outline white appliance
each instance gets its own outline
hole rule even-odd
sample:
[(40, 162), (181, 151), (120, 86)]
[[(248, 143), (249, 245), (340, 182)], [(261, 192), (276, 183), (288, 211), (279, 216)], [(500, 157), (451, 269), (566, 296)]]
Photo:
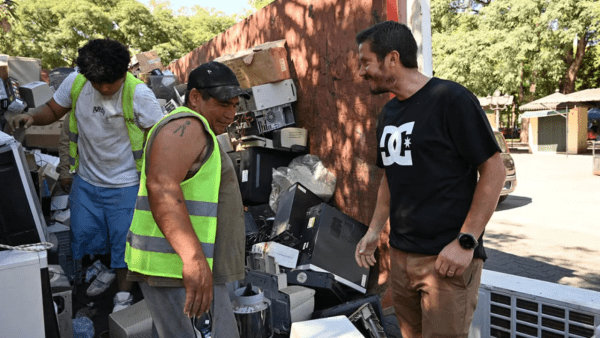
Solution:
[(248, 94), (252, 94), (250, 99), (247, 99), (240, 97), (240, 102), (237, 109), (238, 112), (242, 112), (262, 110), (294, 102), (297, 100), (297, 92), (293, 80), (289, 79), (283, 81), (255, 86), (248, 90)]
[(72, 290), (73, 288), (63, 269), (60, 265), (49, 265), (48, 267), (52, 296), (54, 303), (56, 306), (56, 311), (61, 338), (73, 338), (73, 327), (72, 323), (73, 315), (73, 308), (72, 304), (73, 297)]
[(484, 269), (482, 274), (478, 304), (471, 327), (469, 338), (486, 338), (490, 337), (505, 338), (535, 338), (539, 337), (548, 338), (560, 337), (579, 338), (583, 337), (592, 338), (600, 338), (600, 293), (593, 291), (491, 271)]
[(152, 324), (153, 322), (145, 300), (141, 300), (140, 302), (134, 304), (127, 308), (109, 315), (109, 323), (110, 337), (115, 338), (152, 338)]
[(33, 338), (46, 338), (46, 334), (44, 310), (44, 297), (42, 289), (42, 270), (48, 268), (46, 251), (36, 252), (10, 251), (0, 251), (0, 338), (18, 338), (22, 337)]
[(339, 316), (310, 320), (302, 322), (297, 322), (292, 324), (290, 338), (365, 338), (346, 316), (341, 315)]

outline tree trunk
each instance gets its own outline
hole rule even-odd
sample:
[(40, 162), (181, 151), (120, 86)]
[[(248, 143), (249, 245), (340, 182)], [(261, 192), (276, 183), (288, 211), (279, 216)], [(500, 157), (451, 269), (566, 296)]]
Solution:
[(575, 90), (575, 82), (577, 77), (577, 73), (580, 67), (586, 51), (587, 42), (588, 41), (584, 38), (578, 40), (577, 49), (571, 63), (568, 68), (565, 77), (564, 95), (565, 94), (573, 93)]
[(519, 85), (518, 102), (520, 104), (523, 102), (524, 98), (524, 87), (523, 85), (524, 77), (523, 62), (521, 62), (520, 65), (520, 81)]
[(529, 118), (524, 118), (522, 121), (521, 127), (520, 138), (520, 142), (524, 143), (528, 143), (528, 134), (529, 122)]

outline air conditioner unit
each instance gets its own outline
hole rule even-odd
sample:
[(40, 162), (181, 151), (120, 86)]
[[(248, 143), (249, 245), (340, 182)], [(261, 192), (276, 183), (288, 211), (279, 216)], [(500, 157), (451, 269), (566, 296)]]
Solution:
[(483, 270), (479, 292), (479, 302), (472, 322), (469, 338), (485, 338), (489, 337), (504, 338), (582, 338), (600, 338), (600, 293), (594, 291), (521, 277), (487, 270)]

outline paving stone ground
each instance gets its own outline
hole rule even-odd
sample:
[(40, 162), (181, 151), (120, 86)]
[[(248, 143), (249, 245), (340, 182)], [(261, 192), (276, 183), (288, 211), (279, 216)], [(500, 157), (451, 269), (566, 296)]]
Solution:
[(592, 175), (593, 161), (591, 154), (581, 155), (550, 154), (528, 154), (518, 153), (513, 155), (516, 164), (518, 181), (516, 190), (507, 200), (499, 205), (486, 229), (485, 240), (488, 256), (484, 269), (592, 290), (600, 292), (600, 176)]

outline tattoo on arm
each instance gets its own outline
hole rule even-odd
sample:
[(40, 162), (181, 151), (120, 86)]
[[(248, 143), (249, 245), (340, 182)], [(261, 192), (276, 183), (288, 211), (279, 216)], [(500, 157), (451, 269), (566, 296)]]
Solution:
[(181, 137), (183, 137), (184, 133), (185, 130), (187, 126), (191, 124), (190, 121), (186, 121), (186, 122), (180, 125), (173, 133), (174, 134), (181, 130), (180, 138)]

